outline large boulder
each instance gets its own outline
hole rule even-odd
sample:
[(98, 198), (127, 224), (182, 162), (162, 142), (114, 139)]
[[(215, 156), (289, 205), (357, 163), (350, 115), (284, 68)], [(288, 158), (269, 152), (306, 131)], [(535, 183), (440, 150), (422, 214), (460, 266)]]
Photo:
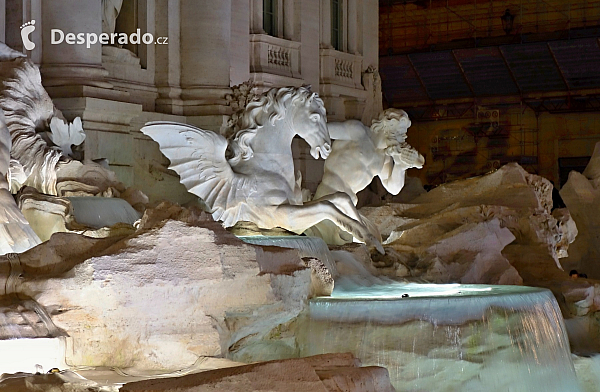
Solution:
[(385, 368), (373, 366), (369, 367), (361, 367), (360, 361), (348, 354), (327, 354), (298, 359), (282, 360), (246, 365), (228, 361), (211, 359), (185, 371), (168, 374), (159, 374), (147, 372), (135, 375), (103, 369), (78, 370), (76, 374), (71, 371), (51, 372), (47, 374), (33, 374), (29, 373), (7, 374), (0, 375), (0, 392), (100, 392), (135, 391), (172, 392), (201, 391), (286, 391), (357, 392), (394, 392), (388, 372)]
[(349, 354), (326, 354), (312, 357), (266, 362), (199, 373), (176, 378), (159, 379), (135, 382), (124, 385), (120, 390), (124, 392), (190, 392), (211, 391), (244, 392), (248, 391), (291, 392), (317, 391), (322, 392), (391, 392), (395, 390), (390, 382), (388, 371), (384, 368), (378, 367), (360, 367), (360, 363)]
[(560, 189), (560, 195), (570, 212), (579, 230), (579, 234), (569, 249), (569, 256), (562, 261), (566, 270), (576, 269), (579, 273), (585, 273), (591, 278), (600, 279), (600, 159), (600, 143), (597, 143), (590, 161), (583, 173), (572, 171), (569, 175), (567, 183)]
[(131, 367), (150, 369), (179, 369), (191, 365), (201, 356), (235, 356), (256, 347), (277, 358), (294, 357), (297, 351), (294, 337), (273, 332), (288, 328), (312, 294), (315, 276), (293, 249), (254, 246), (242, 242), (204, 214), (169, 205), (163, 205), (155, 210), (150, 210), (142, 220), (140, 230), (124, 238), (93, 239), (70, 233), (57, 233), (47, 242), (17, 257), (17, 261), (0, 259), (0, 269), (21, 269), (21, 278), (11, 283), (11, 292), (34, 299), (51, 314), (53, 324), (68, 334), (67, 363), (72, 365)]
[[(385, 256), (374, 255), (373, 259), (376, 265), (394, 276), (416, 278), (438, 283), (452, 282), (494, 284), (523, 284), (519, 269), (514, 266), (514, 253), (512, 261), (503, 255), (503, 251), (510, 243), (534, 247), (542, 247), (547, 255), (544, 268), (558, 271), (562, 269), (558, 259), (566, 255), (568, 246), (577, 232), (573, 222), (565, 209), (552, 214), (552, 186), (549, 181), (539, 176), (528, 173), (517, 164), (509, 164), (488, 175), (444, 184), (412, 200), (410, 204), (392, 204), (377, 208), (364, 208), (359, 211), (378, 225), (383, 234), (387, 235)], [(522, 258), (526, 261), (527, 255), (522, 253)]]

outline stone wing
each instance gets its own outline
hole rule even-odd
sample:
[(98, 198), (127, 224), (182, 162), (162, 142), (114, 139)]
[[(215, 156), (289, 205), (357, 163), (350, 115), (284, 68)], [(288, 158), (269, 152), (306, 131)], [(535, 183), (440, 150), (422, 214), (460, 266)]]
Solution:
[(225, 154), (228, 143), (224, 137), (216, 133), (185, 124), (161, 121), (147, 123), (140, 131), (149, 136), (159, 144), (161, 152), (171, 161), (170, 168), (179, 174), (181, 183), (186, 187), (188, 191), (200, 197), (211, 210), (215, 220), (223, 221), (226, 227), (234, 225), (238, 220), (244, 220), (244, 212), (248, 195), (255, 189), (254, 182), (249, 177), (234, 172), (227, 161)]

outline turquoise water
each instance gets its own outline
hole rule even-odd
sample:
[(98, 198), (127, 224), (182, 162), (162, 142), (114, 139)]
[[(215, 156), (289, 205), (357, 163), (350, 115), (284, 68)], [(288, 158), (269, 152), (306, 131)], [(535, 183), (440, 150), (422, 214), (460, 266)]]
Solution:
[(580, 391), (575, 374), (563, 321), (557, 302), (551, 292), (545, 289), (517, 286), (459, 285), (385, 283), (366, 286), (357, 285), (355, 280), (337, 279), (333, 296), (317, 298), (310, 301), (308, 315), (299, 338), (302, 356), (334, 352), (352, 352), (366, 365), (384, 366), (388, 369), (392, 382), (398, 391), (550, 391), (555, 392)]

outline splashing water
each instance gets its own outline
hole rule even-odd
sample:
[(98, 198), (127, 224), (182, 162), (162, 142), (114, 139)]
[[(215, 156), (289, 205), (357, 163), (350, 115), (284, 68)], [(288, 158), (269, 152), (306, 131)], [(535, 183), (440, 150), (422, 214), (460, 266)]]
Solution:
[(323, 262), (333, 276), (337, 274), (334, 259), (326, 243), (321, 238), (306, 236), (264, 236), (258, 235), (256, 236), (237, 236), (240, 240), (254, 245), (273, 246), (287, 248), (298, 249), (300, 257), (313, 257), (317, 258)]
[(393, 385), (400, 391), (520, 391), (527, 392), (536, 390), (552, 392), (580, 391), (576, 377), (561, 313), (557, 303), (551, 292), (544, 289), (516, 286), (409, 284), (388, 281), (378, 277), (368, 276), (365, 269), (357, 273), (355, 268), (355, 273), (338, 277), (332, 297), (323, 297), (310, 300), (308, 313), (298, 338), (301, 355), (305, 356), (333, 352), (351, 352), (362, 360), (363, 365), (376, 365), (388, 368)]

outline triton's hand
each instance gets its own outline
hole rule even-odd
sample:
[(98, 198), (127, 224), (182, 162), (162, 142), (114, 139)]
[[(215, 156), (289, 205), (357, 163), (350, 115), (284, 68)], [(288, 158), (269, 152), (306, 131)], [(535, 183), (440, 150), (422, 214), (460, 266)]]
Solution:
[(394, 160), (395, 164), (401, 165), (407, 168), (422, 168), (425, 162), (424, 157), (416, 150), (411, 146), (407, 144), (398, 149), (394, 151), (391, 156)]

